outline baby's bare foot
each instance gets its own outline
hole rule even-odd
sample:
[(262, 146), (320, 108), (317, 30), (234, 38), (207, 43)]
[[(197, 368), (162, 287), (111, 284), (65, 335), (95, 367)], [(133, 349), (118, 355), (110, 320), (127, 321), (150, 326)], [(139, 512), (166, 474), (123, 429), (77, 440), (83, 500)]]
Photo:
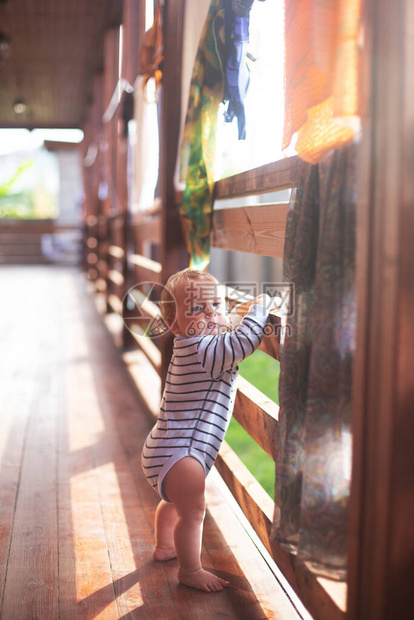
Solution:
[(165, 548), (161, 547), (159, 547), (155, 545), (153, 549), (153, 559), (159, 561), (165, 561), (176, 558), (176, 551), (174, 547)]
[(182, 584), (207, 592), (215, 592), (220, 591), (225, 587), (229, 585), (229, 582), (224, 580), (209, 572), (201, 568), (193, 572), (186, 572), (181, 569), (178, 572), (178, 579)]

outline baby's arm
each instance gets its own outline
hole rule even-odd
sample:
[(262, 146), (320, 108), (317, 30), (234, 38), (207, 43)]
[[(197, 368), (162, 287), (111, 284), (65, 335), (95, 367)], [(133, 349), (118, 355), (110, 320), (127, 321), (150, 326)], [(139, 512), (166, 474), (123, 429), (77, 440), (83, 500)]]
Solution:
[(218, 335), (205, 335), (200, 341), (198, 347), (198, 357), (203, 367), (213, 378), (217, 378), (226, 370), (231, 369), (257, 349), (263, 337), (263, 329), (272, 305), (272, 299), (266, 295), (262, 295), (255, 299), (248, 311), (234, 331)]

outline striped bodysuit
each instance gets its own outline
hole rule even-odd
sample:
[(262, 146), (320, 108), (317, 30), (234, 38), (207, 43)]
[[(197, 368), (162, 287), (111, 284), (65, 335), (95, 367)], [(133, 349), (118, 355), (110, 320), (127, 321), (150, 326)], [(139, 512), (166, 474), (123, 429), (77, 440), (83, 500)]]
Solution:
[(169, 366), (164, 393), (157, 422), (146, 439), (142, 453), (142, 468), (149, 483), (165, 501), (169, 501), (163, 490), (163, 479), (173, 465), (186, 456), (192, 456), (202, 463), (206, 476), (213, 465), (228, 426), (234, 405), (238, 372), (237, 364), (256, 350), (260, 343), (268, 312), (262, 305), (253, 305), (235, 330), (224, 334), (189, 337), (177, 336), (174, 341), (172, 358)]

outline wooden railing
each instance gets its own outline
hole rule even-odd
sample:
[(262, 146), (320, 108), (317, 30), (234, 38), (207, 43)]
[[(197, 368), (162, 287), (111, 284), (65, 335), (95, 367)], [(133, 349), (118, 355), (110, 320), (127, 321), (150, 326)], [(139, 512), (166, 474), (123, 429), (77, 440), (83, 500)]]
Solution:
[[(77, 263), (81, 248), (80, 226), (76, 224), (63, 223), (53, 219), (5, 219), (0, 219), (0, 264), (49, 264), (55, 261)], [(51, 243), (43, 248), (42, 240), (44, 236), (48, 236)], [(59, 253), (55, 249), (53, 243), (60, 240)], [(62, 243), (62, 236), (66, 237)]]
[[(331, 584), (329, 593), (320, 580), (305, 571), (303, 566), (296, 562), (294, 557), (282, 549), (271, 537), (274, 503), (225, 441), (216, 461), (217, 468), (265, 547), (270, 553), (294, 589), (311, 612), (319, 618), (333, 619), (343, 617), (347, 588), (342, 584)], [(213, 219), (212, 246), (230, 250), (248, 252), (282, 259), (286, 224), (287, 203), (278, 203), (253, 206), (233, 206), (229, 209), (215, 209)], [(277, 454), (278, 422), (279, 407), (245, 380), (240, 378), (233, 416), (264, 451), (275, 460)], [(251, 195), (264, 194), (295, 187), (298, 179), (298, 158), (291, 157), (218, 181), (215, 188), (216, 199), (233, 199)], [(269, 356), (279, 359), (278, 329), (273, 329), (271, 335), (265, 337), (261, 347)], [(270, 321), (277, 322), (276, 317), (270, 317)]]

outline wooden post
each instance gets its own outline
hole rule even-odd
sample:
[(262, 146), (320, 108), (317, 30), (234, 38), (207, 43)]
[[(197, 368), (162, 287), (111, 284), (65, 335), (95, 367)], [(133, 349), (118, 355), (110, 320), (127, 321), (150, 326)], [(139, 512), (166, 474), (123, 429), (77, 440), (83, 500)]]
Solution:
[[(139, 49), (145, 27), (145, 2), (138, 0), (124, 0), (123, 9), (123, 32), (121, 77), (125, 79), (132, 86), (134, 85), (138, 74), (139, 64)], [(133, 272), (128, 263), (129, 246), (132, 246), (132, 228), (128, 210), (128, 201), (129, 203), (127, 170), (128, 164), (128, 138), (126, 134), (127, 129), (122, 124), (121, 131), (118, 135), (118, 164), (117, 181), (118, 193), (122, 206), (124, 216), (123, 221), (122, 246), (124, 251), (123, 268), (124, 284), (122, 298), (132, 285)], [(127, 328), (124, 325), (121, 336), (123, 345), (127, 346), (135, 342)]]
[[(115, 196), (116, 186), (116, 170), (117, 136), (115, 118), (103, 123), (103, 138), (102, 142), (103, 150), (102, 156), (104, 179), (107, 184), (107, 195), (103, 202), (103, 214), (100, 219), (100, 228), (102, 251), (102, 257), (106, 264), (105, 274), (106, 286), (106, 293), (107, 301), (111, 290), (111, 282), (107, 275), (110, 268), (110, 257), (108, 253), (109, 247), (111, 243), (111, 224), (108, 218), (111, 212), (115, 208), (116, 202)], [(103, 114), (107, 110), (118, 81), (119, 47), (119, 26), (108, 30), (105, 35), (104, 46), (104, 71), (103, 94)], [(108, 312), (111, 312), (111, 307), (107, 305)]]
[(349, 526), (349, 586), (348, 617), (357, 620), (376, 620), (411, 617), (413, 612), (412, 587), (414, 580), (414, 450), (413, 446), (414, 430), (413, 401), (414, 389), (414, 251), (414, 183), (412, 150), (414, 142), (414, 46), (413, 42), (414, 6), (409, 0), (397, 0), (391, 5), (384, 0), (366, 2), (366, 34), (370, 41), (370, 104), (364, 134), (361, 189), (357, 228), (357, 267), (358, 329), (354, 375), (355, 383), (353, 425), (354, 457)]
[[(169, 276), (173, 273), (188, 266), (188, 255), (183, 237), (178, 205), (175, 200), (174, 175), (178, 150), (178, 146), (181, 111), (181, 92), (182, 38), (185, 9), (185, 0), (169, 0), (164, 6), (163, 32), (164, 40), (164, 60), (163, 64), (162, 105), (160, 172), (160, 182), (162, 207), (161, 220), (161, 247), (162, 281), (165, 283)], [(162, 352), (162, 380), (165, 378), (172, 350), (172, 336), (170, 334), (164, 338), (161, 348)]]
[[(88, 116), (84, 126), (84, 139), (82, 143), (82, 162), (85, 198), (84, 205), (84, 229), (85, 233), (84, 244), (84, 270), (94, 274), (92, 280), (97, 280), (101, 266), (99, 262), (100, 247), (86, 247), (87, 237), (94, 236), (99, 241), (99, 233), (97, 224), (101, 209), (101, 203), (99, 199), (99, 185), (101, 178), (101, 170), (99, 144), (101, 139), (102, 125), (102, 73), (94, 76), (93, 91), (93, 100), (89, 108)], [(96, 257), (97, 263), (88, 264), (88, 256)]]

